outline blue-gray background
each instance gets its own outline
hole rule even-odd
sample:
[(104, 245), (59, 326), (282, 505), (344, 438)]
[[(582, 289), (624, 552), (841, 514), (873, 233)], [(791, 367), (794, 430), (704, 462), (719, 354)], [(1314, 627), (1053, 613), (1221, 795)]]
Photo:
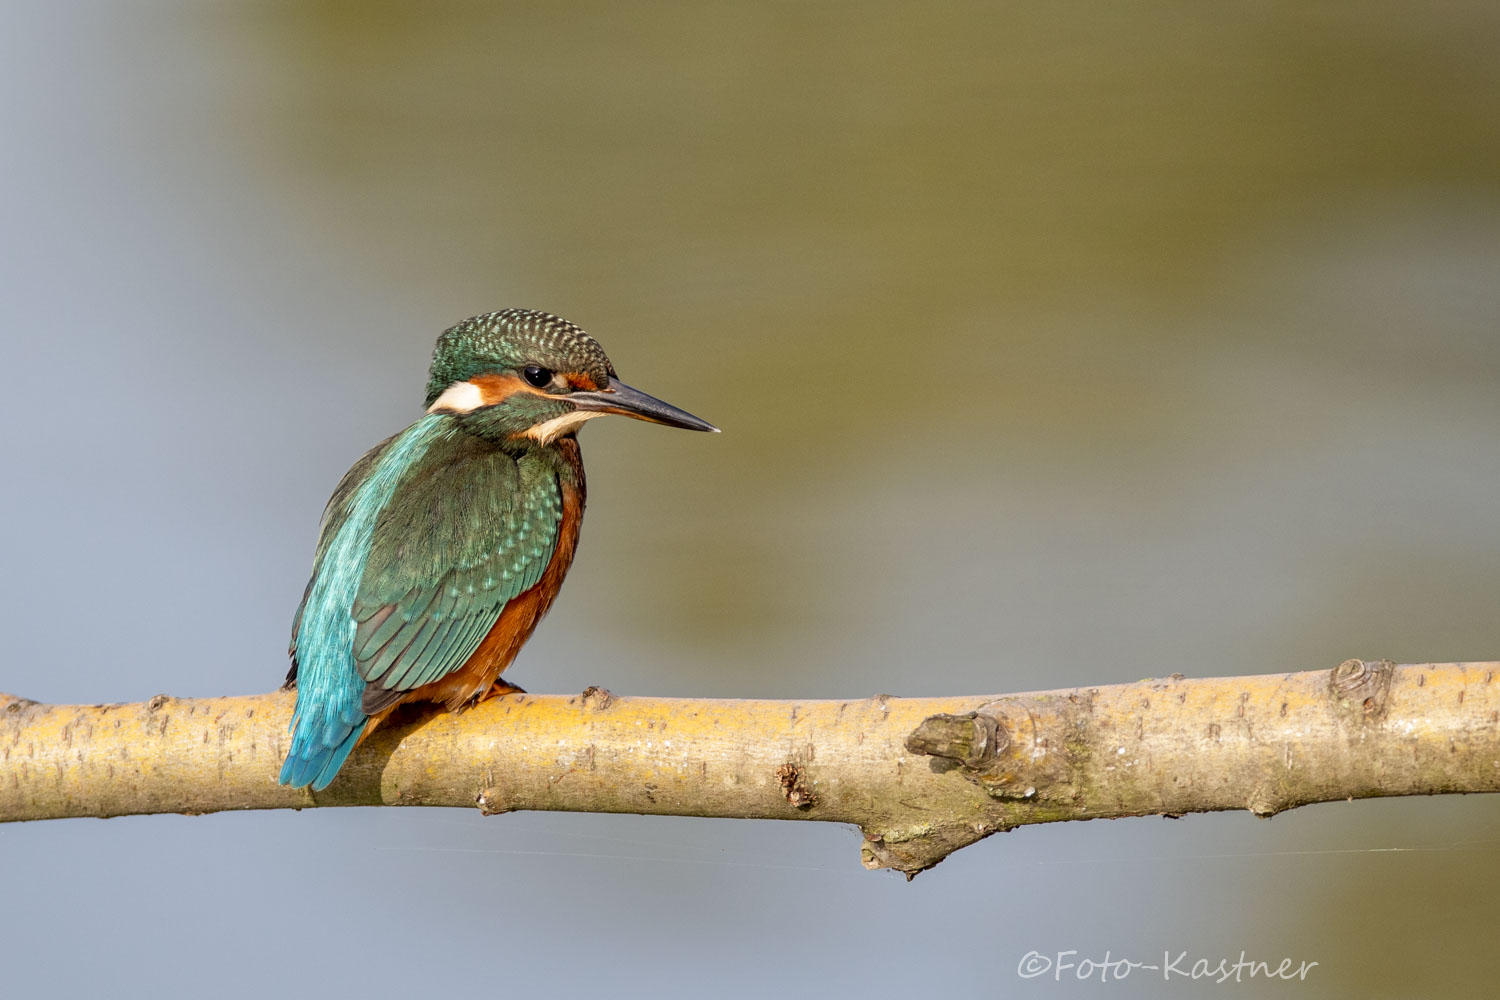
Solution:
[[(573, 579), (514, 672), (532, 690), (795, 698), (993, 692), (1188, 675), (1326, 668), (1351, 655), (1410, 661), (1500, 658), (1500, 9), (1492, 3), (1234, 4), (418, 5), (10, 2), (0, 12), (0, 338), (2, 690), (57, 703), (254, 692), (275, 687), (323, 500), (355, 456), (417, 415), (431, 339), (451, 321), (508, 304), (549, 308), (599, 335), (625, 378), (722, 424), (715, 439), (616, 421), (584, 433), (592, 505)], [(221, 996), (590, 995), (1069, 995), (1082, 987), (1016, 977), (1027, 950), (1155, 961), (1163, 951), (1319, 961), (1307, 983), (1239, 987), (1238, 995), (1463, 995), (1494, 981), (1499, 802), (1490, 797), (1324, 804), (1264, 822), (1239, 814), (1029, 828), (967, 849), (913, 883), (859, 869), (854, 831), (815, 825), (384, 809), (51, 822), (1, 828), (0, 951), (7, 995)], [(1154, 996), (1161, 987), (1137, 977), (1089, 995)]]

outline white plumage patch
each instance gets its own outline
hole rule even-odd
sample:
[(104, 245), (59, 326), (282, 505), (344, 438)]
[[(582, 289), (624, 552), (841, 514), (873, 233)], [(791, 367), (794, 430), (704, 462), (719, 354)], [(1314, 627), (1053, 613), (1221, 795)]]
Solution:
[(604, 415), (600, 410), (578, 410), (551, 419), (535, 425), (528, 429), (525, 435), (545, 445), (574, 430), (587, 420)]
[(481, 388), (470, 381), (454, 382), (438, 397), (428, 409), (428, 413), (440, 412), (468, 413), (484, 405)]

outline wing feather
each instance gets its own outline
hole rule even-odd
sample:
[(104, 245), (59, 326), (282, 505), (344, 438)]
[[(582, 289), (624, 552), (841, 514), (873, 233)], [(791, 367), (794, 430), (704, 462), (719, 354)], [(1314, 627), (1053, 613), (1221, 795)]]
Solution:
[(367, 684), (366, 705), (387, 703), (384, 692), (410, 691), (457, 671), (473, 655), (509, 601), (538, 583), (556, 547), (563, 502), (555, 468), (539, 455), (514, 456), (477, 439), (460, 436), (429, 451), (420, 470), (404, 479), (379, 517), (353, 611), (357, 626), (354, 648), (356, 669)]

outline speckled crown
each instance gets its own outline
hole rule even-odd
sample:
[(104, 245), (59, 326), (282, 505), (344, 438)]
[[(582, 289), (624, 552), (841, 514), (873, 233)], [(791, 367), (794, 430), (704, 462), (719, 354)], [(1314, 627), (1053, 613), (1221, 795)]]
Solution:
[(518, 370), (532, 363), (555, 371), (585, 373), (601, 387), (616, 373), (600, 345), (580, 327), (555, 315), (537, 310), (514, 308), (474, 316), (444, 331), (435, 343), (425, 404), (429, 407), (448, 386), (481, 373)]

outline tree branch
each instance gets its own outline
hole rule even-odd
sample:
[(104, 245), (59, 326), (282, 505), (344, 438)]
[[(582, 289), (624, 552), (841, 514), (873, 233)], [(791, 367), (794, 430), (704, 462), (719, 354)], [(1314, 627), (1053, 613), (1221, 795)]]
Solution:
[(462, 714), (431, 713), (395, 717), (356, 751), (335, 783), (321, 794), (281, 787), (274, 781), (287, 745), (292, 693), (190, 700), (161, 697), (129, 705), (48, 706), (0, 694), (0, 821), (152, 813), (368, 805), (476, 806), (488, 813), (530, 809), (815, 820), (855, 824), (864, 832), (863, 863), (913, 874), (989, 834), (1034, 822), (1242, 809), (1264, 816), (1310, 802), (1375, 796), (1500, 791), (1500, 663), (1394, 665), (1350, 660), (1331, 671), (1227, 678), (1153, 680), (1087, 689), (981, 697), (794, 702), (620, 698), (594, 688), (577, 697), (515, 695), (494, 699)]

